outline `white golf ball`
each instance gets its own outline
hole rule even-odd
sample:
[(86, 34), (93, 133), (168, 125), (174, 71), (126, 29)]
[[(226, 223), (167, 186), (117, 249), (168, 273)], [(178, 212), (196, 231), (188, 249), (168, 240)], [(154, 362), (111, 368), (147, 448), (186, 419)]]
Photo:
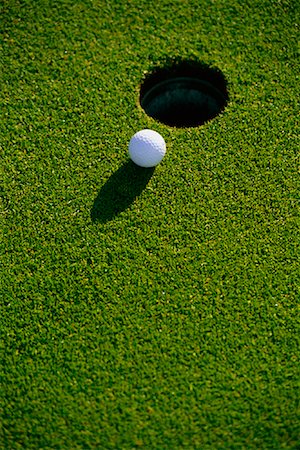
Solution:
[(160, 163), (164, 156), (166, 152), (166, 144), (162, 136), (157, 132), (149, 129), (145, 129), (136, 133), (131, 139), (129, 143), (129, 153), (130, 157), (134, 163), (142, 167), (153, 167)]

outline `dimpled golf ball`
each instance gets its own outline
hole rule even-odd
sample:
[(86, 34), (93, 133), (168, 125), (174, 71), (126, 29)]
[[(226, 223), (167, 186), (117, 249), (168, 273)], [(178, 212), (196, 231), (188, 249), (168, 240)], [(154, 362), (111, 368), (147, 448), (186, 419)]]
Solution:
[(166, 152), (166, 144), (163, 137), (157, 132), (149, 129), (145, 129), (136, 133), (131, 139), (129, 143), (129, 155), (133, 162), (139, 166), (147, 168), (155, 166), (160, 163), (164, 156)]

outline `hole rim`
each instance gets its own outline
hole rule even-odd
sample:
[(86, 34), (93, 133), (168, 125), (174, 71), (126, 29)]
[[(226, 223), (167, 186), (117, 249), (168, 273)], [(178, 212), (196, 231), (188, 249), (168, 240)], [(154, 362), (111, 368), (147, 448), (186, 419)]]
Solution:
[[(228, 83), (222, 71), (216, 67), (195, 59), (170, 59), (159, 64), (150, 71), (146, 72), (144, 77), (140, 84), (139, 103), (145, 114), (157, 121), (173, 128), (194, 128), (203, 125), (223, 113), (229, 102)], [(194, 87), (198, 85), (198, 93), (204, 97), (208, 97), (214, 101), (217, 106), (215, 112), (212, 111), (206, 115), (200, 114), (199, 108), (199, 116), (189, 120), (183, 120), (178, 116), (172, 119), (162, 119), (160, 115), (150, 111), (147, 102), (151, 96), (155, 99), (155, 93), (160, 91), (166, 86), (164, 93), (171, 92), (170, 86), (179, 82), (189, 84), (190, 82)], [(185, 87), (186, 92), (192, 89)]]

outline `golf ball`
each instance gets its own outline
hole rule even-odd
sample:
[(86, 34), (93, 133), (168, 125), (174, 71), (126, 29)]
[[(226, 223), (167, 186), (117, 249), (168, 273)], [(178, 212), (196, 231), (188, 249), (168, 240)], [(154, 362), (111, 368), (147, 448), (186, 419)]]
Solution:
[(164, 156), (166, 152), (166, 144), (163, 137), (157, 132), (149, 129), (145, 129), (136, 133), (131, 139), (129, 143), (129, 155), (133, 162), (138, 165), (142, 167), (153, 167), (160, 163)]

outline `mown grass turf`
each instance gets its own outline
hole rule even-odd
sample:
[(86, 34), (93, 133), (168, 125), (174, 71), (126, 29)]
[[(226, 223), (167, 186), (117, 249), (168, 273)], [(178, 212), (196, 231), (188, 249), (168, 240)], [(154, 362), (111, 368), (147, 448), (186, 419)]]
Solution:
[[(298, 173), (299, 100), (298, 5), (296, 1), (142, 1), (22, 1), (4, 0), (1, 5), (1, 263), (1, 412), (0, 447), (4, 449), (134, 449), (299, 449), (299, 295), (299, 182)], [(138, 104), (139, 87), (145, 73), (171, 57), (193, 58), (220, 69), (228, 81), (229, 105), (220, 116), (198, 128), (172, 129), (147, 117)], [(127, 147), (130, 137), (141, 128), (153, 128), (165, 137), (168, 154), (153, 172), (138, 171), (128, 162)]]

